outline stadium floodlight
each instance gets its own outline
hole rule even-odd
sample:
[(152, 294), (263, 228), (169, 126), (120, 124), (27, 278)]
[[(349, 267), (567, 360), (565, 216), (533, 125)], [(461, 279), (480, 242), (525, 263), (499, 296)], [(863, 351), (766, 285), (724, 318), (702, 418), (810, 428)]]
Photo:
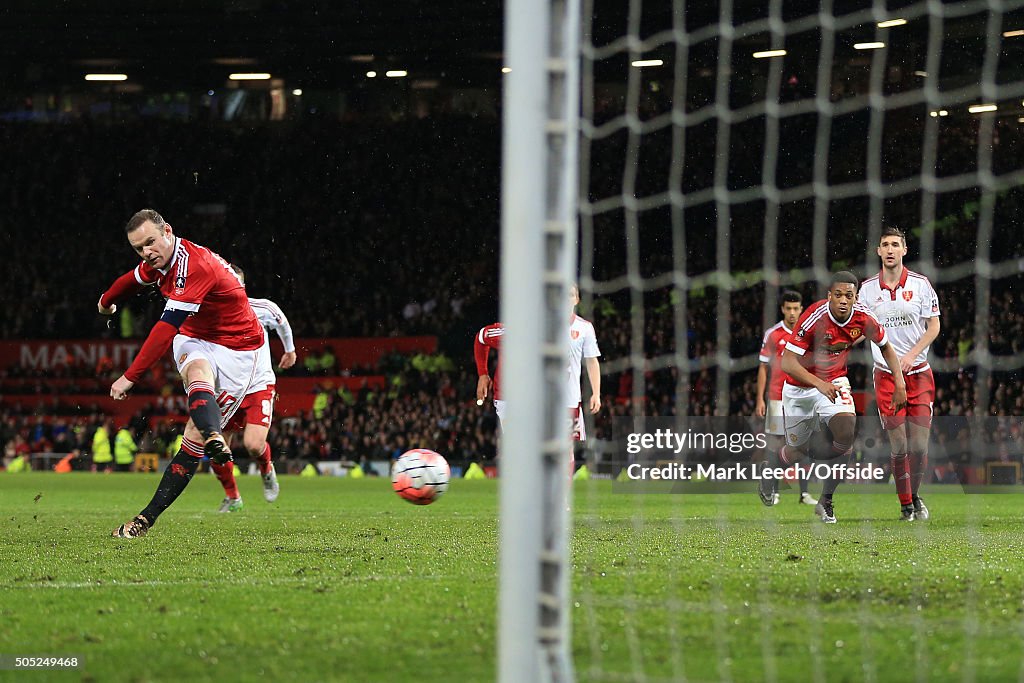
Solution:
[(923, 78), (928, 76), (928, 72), (920, 70), (916, 70), (915, 72), (914, 70), (914, 75)]
[(996, 104), (992, 103), (988, 103), (984, 104), (981, 104), (968, 107), (968, 112), (973, 114), (986, 113), (995, 111), (999, 108)]
[(878, 28), (887, 28), (905, 25), (907, 24), (907, 20), (904, 18), (897, 18), (894, 19), (878, 22), (877, 25)]
[(113, 82), (126, 81), (128, 78), (126, 74), (109, 73), (93, 73), (84, 75), (84, 80), (88, 81), (103, 82)]
[(405, 70), (389, 70), (385, 72), (385, 77), (390, 78), (402, 78), (408, 76), (408, 72)]
[(853, 47), (857, 50), (867, 50), (880, 49), (885, 47), (885, 43), (876, 41), (877, 42), (871, 42), (855, 43)]
[(752, 58), (758, 59), (780, 57), (785, 56), (788, 52), (784, 49), (772, 49), (774, 50), (759, 51), (752, 54)]
[(501, 71), (503, 74), (507, 74), (511, 72), (511, 68), (507, 67), (502, 67)]
[(1017, 29), (1004, 32), (1002, 35), (1007, 38), (1012, 37), (1019, 37), (1024, 36), (1024, 29)]
[(631, 66), (639, 68), (660, 66), (664, 65), (664, 61), (660, 59), (647, 59), (645, 60), (635, 60), (631, 62)]
[(934, 110), (930, 111), (930, 116), (934, 118), (939, 117), (943, 117), (948, 116), (948, 110), (942, 109), (940, 110)]
[(292, 90), (292, 95), (298, 97), (298, 96), (302, 96), (303, 92), (303, 90), (299, 88), (296, 88)]
[(238, 81), (261, 80), (267, 80), (271, 79), (271, 74), (264, 72), (240, 72), (236, 73), (232, 73), (228, 76), (230, 80)]
[(376, 78), (378, 74), (377, 73), (377, 72), (372, 70), (366, 72), (366, 77), (369, 78)]

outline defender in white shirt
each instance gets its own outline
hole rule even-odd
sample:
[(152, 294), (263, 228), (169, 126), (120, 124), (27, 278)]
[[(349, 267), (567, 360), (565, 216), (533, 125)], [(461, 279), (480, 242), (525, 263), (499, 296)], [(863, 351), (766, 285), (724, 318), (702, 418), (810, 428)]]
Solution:
[[(263, 390), (247, 395), (227, 428), (229, 430), (241, 430), (243, 445), (250, 457), (257, 465), (263, 481), (264, 497), (267, 502), (274, 502), (279, 496), (279, 485), (271, 458), (271, 449), (267, 439), (272, 420), (273, 406), (276, 396), (276, 376), (273, 384), (267, 384)], [(274, 331), (282, 342), (284, 351), (279, 364), (283, 370), (293, 366), (297, 359), (292, 329), (286, 316), (277, 304), (267, 299), (249, 298), (249, 303), (261, 325), (268, 331)], [(213, 470), (225, 491), (225, 496), (217, 512), (225, 513), (240, 511), (244, 506), (234, 475), (234, 464), (230, 462), (223, 466), (213, 465)], [(267, 367), (272, 367), (270, 360), (270, 342), (268, 333), (259, 354), (264, 357)], [(245, 280), (243, 270), (232, 263), (232, 269), (244, 286)]]
[[(906, 268), (902, 262), (908, 251), (905, 234), (899, 228), (889, 227), (884, 229), (876, 252), (882, 260), (882, 269), (879, 274), (864, 281), (859, 292), (859, 302), (870, 308), (886, 330), (887, 337), (899, 357), (907, 388), (908, 406), (894, 415), (886, 415), (879, 409), (883, 429), (888, 433), (891, 449), (891, 466), (901, 506), (901, 520), (928, 520), (930, 513), (919, 495), (919, 488), (928, 466), (928, 446), (935, 391), (934, 378), (927, 359), (929, 347), (939, 334), (940, 329), (938, 297), (927, 278)], [(893, 377), (882, 359), (880, 350), (872, 343), (876, 400), (877, 406), (889, 405), (894, 387)]]
[(569, 409), (574, 441), (586, 441), (586, 435), (582, 411), (581, 368), (582, 364), (586, 365), (588, 378), (592, 389), (592, 394), (588, 403), (590, 414), (596, 414), (601, 409), (601, 378), (598, 358), (601, 354), (597, 343), (594, 324), (576, 315), (575, 309), (579, 302), (579, 291), (577, 285), (571, 284), (570, 290), (569, 361), (568, 366), (567, 405)]

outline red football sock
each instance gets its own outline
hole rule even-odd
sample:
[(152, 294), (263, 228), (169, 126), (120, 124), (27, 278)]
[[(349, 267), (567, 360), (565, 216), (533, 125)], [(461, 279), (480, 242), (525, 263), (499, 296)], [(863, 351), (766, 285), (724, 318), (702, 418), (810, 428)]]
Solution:
[(270, 473), (271, 461), (271, 449), (269, 443), (266, 443), (262, 454), (256, 459), (256, 463), (262, 476)]
[(899, 499), (901, 505), (908, 505), (912, 503), (910, 464), (909, 457), (905, 452), (898, 454), (891, 454), (890, 461), (893, 478), (895, 482)]
[(912, 495), (917, 496), (926, 471), (928, 468), (928, 453), (911, 453), (909, 457), (909, 465)]
[(230, 462), (220, 465), (211, 462), (211, 466), (214, 472), (224, 489), (225, 493), (228, 498), (239, 498), (240, 496), (234, 476), (234, 463)]

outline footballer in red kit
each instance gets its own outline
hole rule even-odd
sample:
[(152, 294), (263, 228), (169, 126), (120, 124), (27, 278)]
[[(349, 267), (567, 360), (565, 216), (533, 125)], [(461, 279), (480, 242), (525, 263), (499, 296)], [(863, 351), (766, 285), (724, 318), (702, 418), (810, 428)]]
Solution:
[[(826, 426), (832, 433), (831, 459), (846, 465), (852, 454), (856, 423), (856, 417), (850, 382), (847, 377), (847, 358), (850, 348), (861, 339), (868, 338), (879, 346), (889, 367), (898, 371), (899, 361), (886, 336), (886, 332), (870, 310), (856, 302), (859, 281), (853, 273), (841, 271), (832, 275), (827, 298), (812, 305), (803, 313), (788, 341), (782, 360), (782, 369), (790, 376), (783, 387), (783, 407), (786, 441), (772, 466), (794, 464), (807, 457), (806, 446), (813, 432)], [(841, 476), (830, 476), (824, 482), (816, 513), (824, 523), (835, 523), (833, 496)], [(906, 405), (906, 387), (900, 375), (891, 405), (884, 408), (892, 412)]]
[(859, 302), (872, 310), (888, 331), (890, 341), (900, 359), (900, 368), (907, 387), (908, 406), (890, 415), (881, 408), (890, 402), (895, 389), (895, 376), (886, 365), (878, 348), (872, 344), (874, 387), (882, 425), (888, 436), (890, 445), (890, 462), (904, 521), (927, 520), (931, 514), (918, 493), (928, 465), (928, 446), (935, 393), (935, 382), (928, 360), (928, 350), (940, 331), (938, 297), (927, 278), (906, 268), (902, 262), (908, 251), (905, 234), (897, 227), (884, 228), (876, 252), (882, 261), (882, 271), (864, 282), (859, 293)]
[[(780, 310), (784, 318), (765, 332), (759, 357), (760, 362), (757, 375), (757, 395), (755, 411), (756, 416), (765, 418), (765, 432), (768, 437), (768, 449), (777, 453), (784, 444), (785, 431), (783, 422), (782, 403), (783, 386), (788, 377), (781, 369), (781, 359), (787, 341), (803, 310), (802, 297), (799, 292), (787, 290), (782, 293)], [(778, 503), (779, 495), (776, 488), (777, 481), (761, 480), (759, 490), (763, 505), (772, 506)], [(808, 493), (808, 476), (798, 476), (799, 491), (799, 503), (813, 506), (819, 502)], [(764, 399), (767, 386), (768, 402)], [(767, 460), (762, 466), (768, 466)]]
[[(500, 351), (504, 328), (501, 323), (493, 323), (480, 329), (474, 339), (474, 358), (478, 374), (476, 396), (479, 406), (490, 395), (493, 400), (500, 425), (504, 418), (505, 410), (505, 403), (501, 398), (500, 385), (501, 363)], [(499, 352), (494, 374), (492, 379), (489, 368), (489, 354), (492, 349)]]
[(112, 384), (110, 394), (116, 400), (123, 400), (134, 385), (170, 348), (188, 395), (189, 417), (181, 447), (168, 466), (150, 504), (138, 516), (115, 529), (112, 535), (126, 539), (144, 536), (160, 514), (183, 492), (205, 454), (216, 464), (228, 463), (232, 457), (222, 432), (248, 394), (274, 382), (273, 370), (260, 352), (265, 340), (264, 331), (250, 305), (242, 283), (224, 259), (206, 248), (178, 237), (158, 212), (146, 208), (132, 216), (125, 228), (128, 241), (143, 262), (117, 279), (98, 301), (98, 311), (108, 315), (116, 312), (116, 304), (148, 285), (156, 285), (167, 300), (160, 320), (156, 322), (128, 370)]

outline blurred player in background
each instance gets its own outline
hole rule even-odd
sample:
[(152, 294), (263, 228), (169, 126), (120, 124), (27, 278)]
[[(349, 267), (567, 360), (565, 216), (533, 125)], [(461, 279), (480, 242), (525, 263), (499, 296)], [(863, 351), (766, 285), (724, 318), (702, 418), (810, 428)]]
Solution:
[(586, 438), (582, 406), (581, 375), (581, 365), (585, 365), (592, 392), (588, 405), (591, 414), (599, 413), (601, 406), (601, 377), (598, 359), (601, 355), (596, 338), (594, 324), (576, 315), (576, 308), (580, 300), (578, 286), (574, 283), (570, 287), (569, 301), (570, 305), (568, 384), (567, 391), (567, 404), (572, 422), (573, 440), (585, 442)]
[[(595, 415), (601, 408), (600, 390), (601, 386), (599, 359), (600, 353), (593, 324), (577, 315), (575, 309), (579, 302), (579, 291), (577, 285), (571, 284), (569, 298), (569, 355), (566, 397), (572, 434), (575, 441), (584, 441), (586, 436), (582, 411), (581, 366), (585, 364), (592, 391), (588, 404), (589, 411)], [(501, 323), (494, 323), (480, 329), (474, 340), (474, 356), (478, 373), (478, 381), (476, 395), (478, 405), (482, 405), (488, 395), (493, 395), (494, 403), (500, 424), (504, 421), (505, 403), (500, 397), (500, 373), (501, 369), (500, 348), (505, 329)], [(492, 348), (500, 353), (493, 380), (488, 367), (489, 353)]]
[(122, 401), (137, 381), (171, 348), (188, 395), (189, 417), (181, 447), (167, 467), (151, 501), (141, 513), (112, 532), (114, 537), (133, 538), (144, 536), (164, 510), (184, 491), (205, 455), (218, 464), (231, 463), (231, 453), (221, 431), (236, 413), (242, 399), (255, 387), (266, 386), (276, 381), (267, 355), (261, 353), (266, 335), (247, 299), (243, 285), (224, 259), (206, 248), (175, 236), (171, 226), (153, 209), (140, 210), (126, 224), (127, 239), (143, 262), (117, 279), (98, 301), (99, 312), (108, 315), (116, 312), (116, 304), (148, 285), (155, 285), (167, 300), (161, 319), (156, 322), (128, 370), (111, 385), (110, 396)]
[[(847, 358), (850, 348), (861, 338), (868, 338), (880, 347), (885, 361), (895, 374), (899, 369), (899, 360), (878, 320), (869, 309), (856, 302), (858, 283), (856, 276), (845, 270), (832, 275), (827, 298), (814, 303), (801, 316), (793, 333), (788, 339), (781, 363), (782, 369), (789, 377), (783, 387), (783, 410), (787, 443), (778, 454), (769, 453), (772, 467), (794, 465), (807, 456), (806, 445), (812, 433), (827, 425), (833, 438), (829, 459), (838, 465), (849, 465), (852, 453), (856, 423), (855, 407), (847, 374)], [(824, 480), (821, 498), (815, 510), (824, 523), (835, 523), (833, 495), (842, 477), (832, 476)], [(900, 374), (889, 406), (883, 408), (894, 413), (906, 405), (906, 386)]]
[[(267, 502), (274, 502), (279, 494), (279, 486), (274, 466), (271, 461), (271, 450), (267, 438), (272, 419), (276, 380), (275, 376), (275, 382), (246, 395), (227, 429), (231, 431), (243, 429), (243, 445), (249, 455), (257, 464), (263, 480), (264, 497)], [(286, 316), (277, 304), (270, 300), (249, 297), (248, 301), (261, 324), (267, 332), (274, 331), (281, 340), (284, 350), (279, 366), (286, 370), (296, 363), (296, 355), (293, 332)], [(233, 463), (211, 465), (225, 492), (225, 497), (217, 511), (222, 513), (240, 511), (244, 505), (235, 480)], [(271, 366), (269, 334), (260, 352), (266, 356), (265, 362)], [(232, 268), (244, 286), (245, 278), (243, 270), (233, 263)]]
[[(480, 329), (474, 339), (474, 358), (478, 374), (478, 381), (476, 391), (477, 404), (481, 406), (488, 396), (492, 396), (500, 427), (505, 413), (505, 402), (500, 398), (501, 394), (500, 388), (501, 360), (500, 354), (501, 340), (504, 334), (504, 326), (500, 323), (493, 323)], [(490, 374), (489, 363), (489, 356), (492, 349), (498, 353), (493, 379)]]
[[(769, 435), (768, 448), (776, 454), (785, 443), (785, 432), (782, 409), (782, 388), (788, 378), (780, 366), (787, 339), (792, 332), (803, 310), (801, 295), (797, 291), (787, 290), (782, 293), (781, 311), (783, 318), (765, 332), (759, 357), (760, 363), (757, 375), (757, 398), (755, 412), (757, 417), (765, 418), (765, 433)], [(763, 504), (769, 507), (778, 503), (777, 480), (762, 480), (759, 492)], [(799, 476), (798, 480), (800, 489), (799, 504), (816, 505), (818, 501), (808, 493), (808, 476)], [(769, 398), (767, 405), (764, 398), (767, 385)]]
[(908, 521), (929, 519), (929, 511), (918, 494), (928, 463), (928, 447), (935, 392), (935, 382), (927, 357), (930, 346), (940, 333), (939, 306), (938, 297), (927, 278), (906, 268), (902, 262), (908, 251), (905, 234), (896, 227), (884, 228), (876, 252), (883, 263), (879, 274), (864, 281), (858, 296), (859, 303), (871, 309), (887, 331), (887, 336), (898, 357), (907, 388), (908, 403), (904, 409), (888, 415), (882, 408), (891, 402), (895, 386), (894, 374), (886, 364), (879, 348), (872, 343), (873, 375), (876, 399), (883, 428), (888, 435), (891, 449), (891, 468), (901, 506), (901, 519)]

